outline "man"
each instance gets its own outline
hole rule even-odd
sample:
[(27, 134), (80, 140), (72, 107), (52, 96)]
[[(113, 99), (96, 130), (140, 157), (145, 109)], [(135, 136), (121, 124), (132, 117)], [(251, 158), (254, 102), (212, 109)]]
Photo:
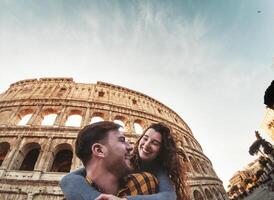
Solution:
[[(85, 168), (85, 172), (84, 176), (77, 175), (73, 172), (63, 177), (60, 183), (61, 188), (65, 196), (69, 200), (89, 200), (93, 199), (100, 200), (114, 200), (129, 199), (136, 200), (147, 199), (151, 200), (158, 199), (168, 199), (159, 197), (165, 197), (165, 193), (154, 196), (152, 195), (147, 195), (141, 196), (138, 194), (151, 194), (156, 192), (155, 188), (157, 188), (157, 179), (152, 175), (148, 173), (144, 174), (144, 173), (130, 175), (133, 187), (124, 187), (125, 185), (121, 184), (121, 178), (130, 172), (130, 152), (132, 148), (126, 141), (124, 134), (118, 130), (121, 126), (112, 122), (104, 121), (92, 124), (85, 127), (80, 131), (77, 137), (75, 147), (76, 154), (81, 160)], [(137, 194), (139, 196), (127, 196), (125, 195)], [(151, 178), (147, 179), (147, 174)], [(88, 181), (89, 186), (86, 185)], [(150, 187), (153, 185), (154, 183), (154, 187)]]

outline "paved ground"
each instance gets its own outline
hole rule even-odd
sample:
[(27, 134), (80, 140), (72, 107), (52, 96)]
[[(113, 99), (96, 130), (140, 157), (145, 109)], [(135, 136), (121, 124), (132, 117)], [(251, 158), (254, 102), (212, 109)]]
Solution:
[(266, 186), (268, 185), (263, 185), (261, 186), (254, 191), (249, 196), (242, 199), (243, 200), (274, 200), (274, 191), (270, 191), (272, 190)]

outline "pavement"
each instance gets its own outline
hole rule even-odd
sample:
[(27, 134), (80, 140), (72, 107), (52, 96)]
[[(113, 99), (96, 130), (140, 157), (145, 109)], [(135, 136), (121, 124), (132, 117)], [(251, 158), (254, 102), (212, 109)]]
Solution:
[(274, 191), (271, 191), (274, 189), (269, 188), (267, 185), (263, 185), (259, 187), (255, 190), (249, 195), (246, 197), (240, 200), (274, 200)]

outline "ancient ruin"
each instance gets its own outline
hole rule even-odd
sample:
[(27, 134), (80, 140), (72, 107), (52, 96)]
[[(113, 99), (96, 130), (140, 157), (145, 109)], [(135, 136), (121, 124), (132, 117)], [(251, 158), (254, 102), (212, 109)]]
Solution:
[(81, 161), (74, 155), (74, 144), (78, 131), (84, 126), (95, 121), (104, 120), (111, 120), (123, 125), (128, 139), (134, 142), (145, 127), (152, 122), (162, 121), (168, 124), (173, 130), (178, 146), (182, 151), (181, 157), (187, 166), (190, 187), (193, 199), (198, 200), (220, 200), (227, 199), (222, 183), (215, 173), (211, 162), (203, 152), (202, 148), (183, 119), (175, 112), (160, 102), (144, 94), (123, 87), (101, 82), (94, 84), (75, 83), (72, 78), (42, 78), (20, 81), (10, 85), (9, 89), (0, 95), (0, 200), (22, 200), (32, 200), (44, 199), (51, 200), (64, 199), (58, 184), (61, 177), (67, 173), (81, 166)]

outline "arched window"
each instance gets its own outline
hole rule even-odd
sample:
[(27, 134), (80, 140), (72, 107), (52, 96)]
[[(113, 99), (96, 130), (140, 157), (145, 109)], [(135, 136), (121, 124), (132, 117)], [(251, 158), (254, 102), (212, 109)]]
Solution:
[(67, 149), (63, 149), (58, 152), (55, 157), (53, 163), (51, 170), (53, 172), (69, 172), (71, 167), (72, 159), (73, 155), (72, 151)]
[(195, 148), (197, 148), (196, 145), (197, 144), (193, 141), (190, 142), (192, 142), (192, 146)]
[(191, 147), (192, 146), (190, 140), (186, 137), (184, 137), (186, 141), (187, 145)]
[(205, 189), (205, 194), (207, 198), (207, 200), (213, 200), (214, 199), (212, 193), (207, 189)]
[(105, 120), (101, 117), (99, 116), (95, 116), (91, 118), (90, 124), (102, 121), (103, 121)]
[(134, 123), (134, 129), (136, 134), (141, 135), (143, 132), (143, 128), (141, 124), (142, 123), (136, 120)]
[(193, 194), (194, 200), (204, 200), (203, 196), (202, 195), (198, 190), (194, 190)]
[(31, 108), (25, 108), (27, 109), (22, 109), (17, 116), (14, 121), (15, 124), (20, 125), (27, 125), (27, 124), (32, 116), (32, 115), (34, 112), (35, 111)]
[(28, 115), (24, 115), (19, 122), (18, 125), (27, 125), (28, 122), (32, 116), (32, 114), (26, 114)]
[(208, 167), (208, 165), (206, 161), (202, 162), (202, 164), (205, 174), (210, 174)]
[(123, 131), (125, 130), (125, 125), (123, 121), (118, 119), (115, 119), (114, 122), (115, 123), (120, 125), (122, 127), (118, 130)]
[(76, 110), (72, 110), (74, 111), (71, 111), (68, 117), (65, 125), (68, 126), (80, 127), (81, 125), (82, 118), (81, 111)]
[(34, 168), (40, 152), (40, 147), (36, 147), (32, 149), (26, 154), (26, 155), (19, 169), (19, 170), (32, 171)]
[(49, 115), (45, 115), (43, 120), (41, 124), (42, 125), (50, 126), (54, 125), (55, 120), (57, 116), (57, 114), (47, 114)]
[(207, 174), (207, 172), (203, 163), (198, 159), (198, 161), (199, 165), (202, 170), (204, 174)]
[(221, 200), (221, 199), (216, 189), (214, 188), (212, 188), (212, 190), (217, 199), (217, 200)]
[(10, 115), (11, 117), (12, 111), (13, 110), (3, 110), (5, 111), (0, 111), (0, 124), (5, 124), (8, 122)]
[(193, 168), (195, 172), (200, 173), (200, 171), (195, 159), (194, 158), (190, 156), (189, 159)]
[(8, 152), (10, 148), (10, 144), (6, 142), (2, 142), (1, 144), (0, 142), (0, 166), (1, 166), (6, 156), (6, 155)]

